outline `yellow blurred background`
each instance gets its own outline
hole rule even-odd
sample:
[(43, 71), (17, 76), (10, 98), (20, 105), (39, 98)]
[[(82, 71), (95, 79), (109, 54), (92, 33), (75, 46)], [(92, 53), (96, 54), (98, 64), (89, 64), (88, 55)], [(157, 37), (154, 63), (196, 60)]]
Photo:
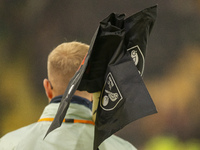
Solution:
[(68, 0), (55, 1), (51, 0), (47, 1), (21, 0), (17, 1), (7, 0), (2, 0), (0, 3), (0, 116), (0, 137), (7, 133), (16, 129), (37, 121), (44, 108), (48, 103), (43, 89), (42, 82), (46, 75), (46, 62), (48, 53), (55, 47), (62, 42), (74, 40), (85, 42), (89, 44), (92, 37), (100, 21), (113, 12), (124, 13), (128, 16), (154, 4), (158, 4), (158, 15), (156, 23), (149, 39), (144, 76), (144, 80), (149, 91), (157, 107), (158, 113), (138, 120), (130, 124), (117, 134), (134, 144), (138, 149), (149, 150), (200, 150), (200, 98), (200, 13), (200, 1), (196, 0), (190, 0), (182, 2), (181, 0), (166, 1), (156, 0), (128, 0), (92, 1), (88, 0), (66, 1)]

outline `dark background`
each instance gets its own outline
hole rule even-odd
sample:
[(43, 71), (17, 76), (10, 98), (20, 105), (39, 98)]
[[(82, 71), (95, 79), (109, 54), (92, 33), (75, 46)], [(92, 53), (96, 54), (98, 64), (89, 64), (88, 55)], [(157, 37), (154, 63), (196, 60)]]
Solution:
[(111, 12), (121, 13), (125, 13), (127, 17), (145, 8), (158, 4), (158, 14), (157, 19), (149, 39), (144, 76), (144, 80), (149, 91), (158, 109), (158, 114), (146, 117), (132, 123), (119, 132), (118, 135), (128, 140), (138, 148), (147, 150), (165, 147), (169, 147), (173, 149), (183, 148), (192, 150), (191, 146), (197, 148), (200, 137), (199, 121), (200, 112), (199, 108), (200, 68), (200, 0), (189, 0), (185, 1), (179, 0), (168, 1), (158, 0), (103, 0), (99, 1), (95, 0), (59, 0), (61, 1), (47, 0), (38, 1), (32, 0), (0, 0), (0, 116), (0, 137), (8, 132), (37, 121), (45, 106), (48, 103), (43, 89), (42, 82), (46, 75), (46, 63), (48, 53), (58, 45), (64, 42), (76, 40), (89, 44), (92, 37), (101, 20), (108, 16)]

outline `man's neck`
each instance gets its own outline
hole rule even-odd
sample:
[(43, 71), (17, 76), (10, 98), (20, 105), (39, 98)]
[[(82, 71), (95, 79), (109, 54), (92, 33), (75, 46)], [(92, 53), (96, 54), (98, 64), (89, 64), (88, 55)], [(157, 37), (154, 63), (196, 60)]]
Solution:
[(92, 94), (89, 93), (85, 91), (78, 91), (78, 90), (73, 94), (81, 97), (82, 97), (89, 100), (90, 101), (92, 101)]

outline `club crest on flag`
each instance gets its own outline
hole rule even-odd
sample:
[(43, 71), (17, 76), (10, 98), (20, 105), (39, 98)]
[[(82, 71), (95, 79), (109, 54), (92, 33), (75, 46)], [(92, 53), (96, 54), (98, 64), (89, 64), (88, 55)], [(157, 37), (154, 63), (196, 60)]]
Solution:
[(127, 48), (127, 52), (128, 50), (134, 62), (136, 67), (138, 68), (138, 71), (142, 77), (143, 74), (145, 61), (144, 56), (141, 50), (138, 45), (132, 47), (128, 49)]
[(123, 98), (119, 89), (110, 71), (107, 76), (105, 81), (103, 90), (102, 94), (100, 98), (101, 102), (100, 100), (100, 105), (104, 110), (109, 111), (113, 110), (120, 102)]

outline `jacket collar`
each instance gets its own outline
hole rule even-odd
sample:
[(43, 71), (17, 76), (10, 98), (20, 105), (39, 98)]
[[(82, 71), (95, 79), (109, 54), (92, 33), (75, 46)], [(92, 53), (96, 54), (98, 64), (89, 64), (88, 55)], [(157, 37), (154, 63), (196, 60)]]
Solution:
[[(81, 119), (92, 120), (92, 112), (90, 108), (92, 107), (92, 103), (88, 100), (84, 98), (77, 96), (73, 96), (68, 110), (66, 115), (65, 118), (70, 119)], [(59, 96), (58, 96), (52, 99), (50, 103), (46, 106), (40, 118), (40, 119), (45, 118), (54, 118), (57, 112), (62, 96), (63, 95)]]
[[(71, 104), (72, 103), (83, 105), (89, 108), (90, 109), (92, 109), (92, 101), (91, 103), (88, 99), (75, 95), (74, 94), (71, 100)], [(60, 95), (55, 97), (49, 102), (52, 103), (60, 103), (62, 98), (62, 95)]]

